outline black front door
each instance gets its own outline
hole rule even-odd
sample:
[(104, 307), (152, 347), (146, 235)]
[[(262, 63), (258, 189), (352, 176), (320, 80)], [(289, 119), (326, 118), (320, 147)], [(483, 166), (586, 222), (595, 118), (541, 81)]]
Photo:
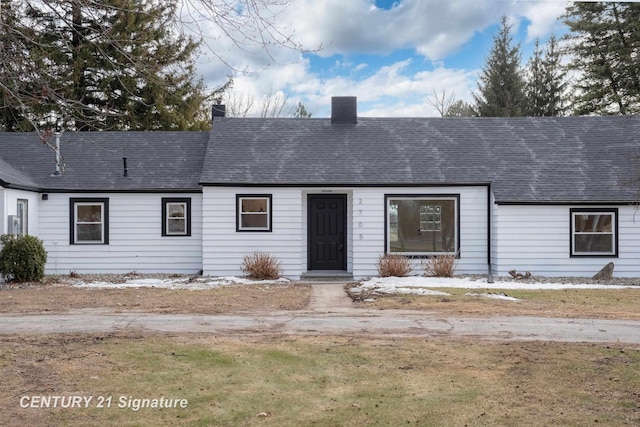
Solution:
[(308, 270), (346, 270), (346, 195), (308, 195), (308, 202), (309, 217), (308, 224)]

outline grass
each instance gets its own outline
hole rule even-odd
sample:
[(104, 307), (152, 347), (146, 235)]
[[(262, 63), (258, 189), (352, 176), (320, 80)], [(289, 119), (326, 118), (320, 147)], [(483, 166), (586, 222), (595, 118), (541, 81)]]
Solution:
[[(528, 316), (587, 318), (608, 318), (640, 320), (640, 287), (629, 289), (591, 289), (533, 290), (439, 288), (435, 289), (449, 294), (448, 296), (383, 295), (366, 295), (358, 296), (358, 307), (384, 309), (410, 309), (441, 312), (451, 316), (514, 316)], [(514, 302), (479, 297), (465, 296), (468, 292), (503, 294), (522, 300)], [(372, 301), (364, 302), (363, 300), (373, 297)]]
[[(61, 335), (0, 338), (3, 351), (0, 361), (0, 406), (7, 425), (117, 425), (260, 426), (461, 425), (637, 425), (640, 421), (640, 349), (620, 345), (570, 344), (535, 342), (487, 342), (475, 340), (376, 339), (339, 337), (293, 337), (269, 336), (247, 339), (193, 335), (176, 336), (135, 334), (131, 335)], [(122, 396), (134, 398), (185, 398), (188, 402), (187, 409), (141, 409), (135, 412), (129, 408), (21, 409), (18, 402), (22, 395), (54, 395), (113, 396), (114, 404)]]
[(59, 286), (46, 285), (29, 288), (7, 288), (0, 291), (0, 313), (64, 312), (77, 309), (96, 308), (118, 311), (132, 311), (162, 313), (191, 313), (212, 314), (266, 310), (298, 310), (307, 307), (311, 296), (311, 285), (294, 283), (281, 285), (240, 285), (224, 286), (209, 290), (139, 288), (117, 289), (89, 289), (63, 285)]

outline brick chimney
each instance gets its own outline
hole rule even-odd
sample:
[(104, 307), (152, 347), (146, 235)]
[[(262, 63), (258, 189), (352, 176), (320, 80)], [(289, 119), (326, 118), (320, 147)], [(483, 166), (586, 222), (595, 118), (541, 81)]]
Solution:
[(332, 97), (332, 101), (331, 122), (338, 124), (357, 124), (357, 97), (353, 96), (342, 96), (340, 97)]

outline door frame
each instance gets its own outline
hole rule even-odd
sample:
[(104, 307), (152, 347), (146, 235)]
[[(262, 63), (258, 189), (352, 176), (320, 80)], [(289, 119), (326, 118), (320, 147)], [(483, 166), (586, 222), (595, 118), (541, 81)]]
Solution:
[(348, 224), (349, 209), (348, 202), (348, 194), (344, 193), (337, 194), (315, 193), (308, 193), (307, 196), (307, 271), (328, 271), (330, 270), (314, 269), (312, 267), (312, 262), (311, 251), (313, 242), (311, 233), (312, 227), (312, 216), (311, 199), (338, 199), (342, 201), (344, 208), (342, 221), (343, 223), (343, 260), (342, 258), (343, 269), (337, 271), (347, 271), (348, 263), (348, 233), (349, 235)]

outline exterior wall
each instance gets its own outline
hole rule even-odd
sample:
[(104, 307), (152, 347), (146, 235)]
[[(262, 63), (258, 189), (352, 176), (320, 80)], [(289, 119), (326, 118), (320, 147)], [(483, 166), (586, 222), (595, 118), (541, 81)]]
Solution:
[(570, 208), (575, 207), (585, 208), (590, 206), (494, 205), (496, 238), (493, 243), (496, 255), (493, 260), (495, 267), (494, 275), (507, 276), (509, 270), (515, 269), (519, 272), (529, 271), (535, 276), (562, 276), (591, 277), (609, 262), (615, 262), (614, 276), (625, 277), (640, 277), (640, 223), (635, 220), (636, 212), (633, 206), (598, 206), (593, 208), (618, 207), (619, 246), (618, 257), (605, 256), (589, 257), (570, 257)]
[(7, 216), (8, 214), (6, 208), (6, 191), (4, 187), (0, 186), (0, 235), (5, 234), (7, 225)]
[[(449, 194), (460, 194), (460, 231), (460, 255), (455, 274), (483, 274), (487, 272), (488, 249), (487, 240), (487, 186), (471, 186), (469, 187), (433, 187), (411, 188), (360, 188), (354, 189), (353, 196), (354, 201), (352, 226), (353, 230), (353, 247), (354, 255), (353, 272), (354, 278), (358, 279), (377, 276), (376, 264), (378, 257), (385, 252), (385, 241), (384, 230), (386, 218), (385, 194), (424, 194), (428, 195)], [(413, 262), (413, 274), (422, 275), (424, 258), (415, 258)]]
[[(40, 201), (39, 217), (40, 227), (39, 237), (43, 240), (48, 254), (46, 274), (65, 274), (73, 271), (79, 273), (125, 273), (135, 271), (141, 273), (162, 272), (192, 274), (201, 270), (202, 260), (202, 195), (197, 193), (48, 193), (48, 200)], [(92, 245), (70, 244), (70, 198), (93, 198), (109, 198), (109, 245)], [(191, 197), (191, 236), (162, 236), (162, 197)]]
[[(385, 252), (385, 194), (460, 194), (460, 258), (456, 273), (487, 273), (487, 187), (481, 186), (470, 187), (400, 188), (359, 187), (347, 188), (288, 188), (205, 187), (203, 191), (203, 266), (204, 274), (215, 276), (242, 275), (240, 268), (244, 255), (257, 251), (267, 252), (279, 258), (286, 277), (299, 280), (301, 274), (307, 272), (307, 198), (308, 194), (347, 195), (347, 271), (352, 273), (355, 279), (359, 279), (377, 275), (376, 264), (378, 257)], [(236, 194), (272, 194), (273, 216), (272, 232), (236, 232)], [(422, 275), (422, 257), (414, 260), (414, 274)]]
[(0, 224), (0, 234), (4, 234), (8, 232), (8, 215), (17, 215), (17, 205), (18, 199), (23, 199), (28, 201), (27, 234), (34, 236), (38, 236), (39, 232), (39, 217), (38, 213), (39, 199), (39, 194), (35, 192), (11, 189), (4, 189), (0, 188), (0, 211), (2, 214), (2, 224)]
[[(257, 251), (269, 253), (279, 259), (284, 270), (284, 275), (297, 280), (303, 270), (303, 254), (302, 194), (300, 188), (257, 188), (235, 187), (204, 187), (203, 192), (203, 270), (205, 275), (220, 276), (242, 276), (241, 267), (244, 256)], [(236, 231), (236, 194), (257, 194), (272, 195), (272, 230), (268, 232), (261, 231), (241, 232)]]

